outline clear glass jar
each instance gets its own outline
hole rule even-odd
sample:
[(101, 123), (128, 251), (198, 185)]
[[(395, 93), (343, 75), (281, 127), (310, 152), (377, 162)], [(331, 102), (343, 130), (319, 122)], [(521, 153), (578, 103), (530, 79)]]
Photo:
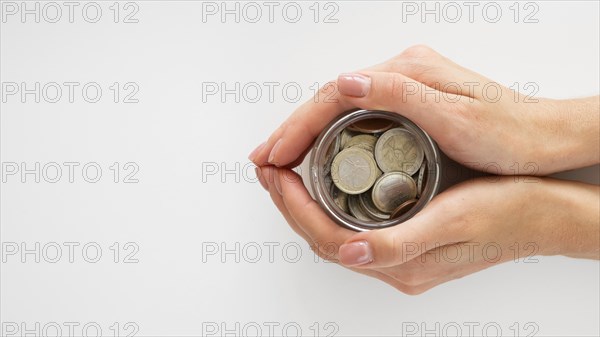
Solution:
[[(358, 110), (349, 112), (340, 116), (331, 122), (321, 133), (315, 142), (309, 162), (309, 180), (314, 198), (331, 218), (341, 226), (357, 231), (363, 231), (388, 227), (397, 225), (411, 218), (426, 206), (439, 191), (441, 180), (441, 159), (439, 150), (435, 142), (420, 128), (408, 119), (396, 113), (381, 111)], [(349, 126), (356, 122), (367, 119), (383, 119), (392, 121), (411, 132), (416, 141), (423, 150), (427, 176), (416, 204), (404, 214), (394, 219), (375, 221), (360, 220), (342, 210), (334, 201), (331, 194), (331, 178), (326, 179), (331, 166), (331, 155), (326, 154), (333, 147), (339, 146), (341, 132)], [(338, 142), (337, 146), (334, 142)]]

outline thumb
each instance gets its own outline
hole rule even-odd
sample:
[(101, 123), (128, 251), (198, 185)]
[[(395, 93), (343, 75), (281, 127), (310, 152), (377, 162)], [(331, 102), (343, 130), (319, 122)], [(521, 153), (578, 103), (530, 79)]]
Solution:
[(345, 73), (338, 76), (337, 82), (339, 93), (344, 100), (359, 108), (367, 110), (381, 110), (395, 112), (408, 118), (434, 137), (444, 132), (449, 128), (453, 116), (449, 113), (466, 100), (464, 96), (439, 91), (424, 84), (398, 73), (361, 71), (360, 73)]
[(341, 264), (351, 267), (364, 268), (382, 268), (400, 265), (417, 257), (429, 250), (451, 243), (460, 241), (460, 233), (451, 230), (452, 226), (440, 219), (436, 219), (433, 213), (421, 214), (399, 225), (387, 228), (358, 233), (349, 238), (339, 248), (339, 260)]

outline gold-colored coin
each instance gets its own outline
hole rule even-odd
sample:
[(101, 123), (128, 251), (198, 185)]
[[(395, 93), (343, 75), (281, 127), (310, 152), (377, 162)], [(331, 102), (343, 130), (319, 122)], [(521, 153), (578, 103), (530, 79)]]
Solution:
[(390, 129), (396, 125), (395, 122), (387, 119), (379, 118), (369, 118), (371, 119), (366, 119), (358, 121), (348, 126), (347, 129), (358, 132), (367, 133), (380, 133)]
[(412, 175), (418, 171), (423, 161), (424, 155), (423, 150), (412, 133), (406, 129), (400, 128), (395, 128), (387, 131), (379, 137), (375, 147), (374, 155), (380, 169), (384, 172), (400, 171)]
[(363, 134), (352, 137), (348, 142), (347, 142), (344, 148), (348, 148), (353, 147), (355, 146), (366, 150), (371, 153), (374, 151), (376, 142), (377, 142), (377, 137), (376, 137), (372, 135)]
[(410, 210), (418, 201), (418, 199), (412, 199), (407, 201), (406, 201), (397, 207), (391, 214), (390, 218), (393, 219), (397, 218), (401, 216)]
[(343, 150), (335, 156), (332, 164), (331, 173), (334, 183), (340, 190), (349, 194), (359, 194), (364, 192), (371, 188), (380, 174), (380, 170), (378, 169), (372, 154), (363, 149), (356, 147), (352, 147)]
[(332, 185), (331, 188), (331, 196), (334, 202), (340, 209), (346, 213), (350, 212), (349, 211), (348, 204), (348, 194), (340, 190), (334, 185)]
[(390, 215), (386, 213), (382, 212), (374, 205), (370, 191), (368, 191), (359, 195), (359, 203), (367, 215), (371, 218), (376, 221), (381, 221), (389, 219)]
[(347, 143), (350, 139), (356, 135), (356, 133), (348, 130), (349, 129), (344, 129), (339, 135), (338, 137), (340, 138), (340, 149), (341, 149), (345, 148)]
[(372, 219), (367, 215), (365, 211), (362, 207), (359, 201), (359, 196), (357, 195), (349, 195), (348, 200), (348, 206), (351, 215), (360, 220), (367, 221), (372, 221)]
[(390, 172), (381, 176), (376, 182), (373, 187), (372, 194), (372, 199), (375, 206), (381, 211), (389, 214), (405, 201), (416, 198), (416, 184), (410, 175), (402, 172)]

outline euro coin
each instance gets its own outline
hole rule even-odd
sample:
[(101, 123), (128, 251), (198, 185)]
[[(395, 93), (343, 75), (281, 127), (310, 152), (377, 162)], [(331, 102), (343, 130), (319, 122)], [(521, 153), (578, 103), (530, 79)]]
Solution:
[(381, 211), (389, 214), (405, 201), (416, 198), (416, 184), (410, 175), (402, 172), (389, 172), (381, 176), (376, 182), (373, 187), (372, 194), (372, 199), (375, 206)]
[(378, 177), (380, 172), (371, 153), (361, 148), (354, 147), (343, 150), (336, 155), (332, 163), (331, 172), (334, 184), (342, 191), (349, 194), (359, 194), (364, 192), (371, 188)]
[(374, 156), (379, 167), (384, 173), (396, 171), (400, 171), (411, 175), (418, 171), (424, 157), (423, 149), (419, 145), (411, 132), (402, 128), (395, 128), (387, 131), (379, 137), (375, 147)]

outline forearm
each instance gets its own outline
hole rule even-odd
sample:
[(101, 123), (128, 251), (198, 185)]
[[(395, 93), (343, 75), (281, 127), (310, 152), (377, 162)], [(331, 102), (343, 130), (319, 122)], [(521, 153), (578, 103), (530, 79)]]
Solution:
[(547, 246), (544, 253), (548, 255), (563, 255), (578, 258), (600, 259), (600, 186), (550, 179), (543, 179), (540, 191), (541, 202), (545, 204), (539, 217), (538, 227), (547, 240)]
[(554, 168), (554, 172), (580, 168), (600, 163), (600, 96), (586, 98), (563, 100), (547, 100), (543, 103), (545, 108), (542, 116), (540, 116), (548, 137), (554, 141), (547, 141), (544, 151), (545, 160), (549, 166)]

